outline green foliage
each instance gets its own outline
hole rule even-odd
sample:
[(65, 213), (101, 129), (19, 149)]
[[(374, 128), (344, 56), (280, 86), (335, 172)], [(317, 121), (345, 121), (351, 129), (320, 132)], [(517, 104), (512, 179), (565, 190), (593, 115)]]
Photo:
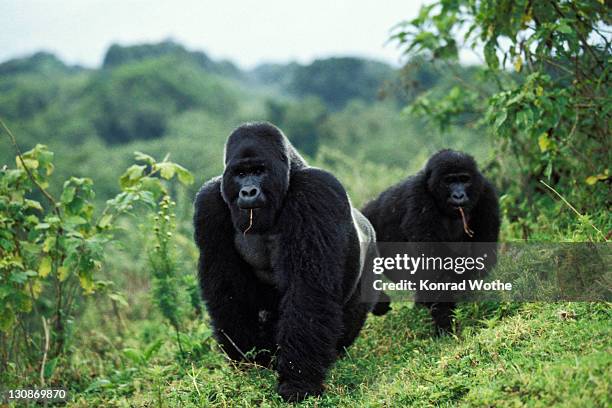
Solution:
[(177, 268), (172, 251), (172, 243), (171, 239), (175, 228), (175, 219), (174, 208), (177, 204), (166, 194), (160, 201), (159, 210), (154, 218), (155, 247), (149, 252), (149, 260), (153, 274), (153, 299), (164, 317), (168, 320), (176, 332), (179, 349), (183, 352), (179, 335), (181, 323), (186, 307), (190, 302), (189, 296), (178, 275)]
[(235, 96), (216, 78), (204, 73), (196, 65), (185, 62), (179, 64), (171, 55), (154, 59), (149, 59), (125, 65), (121, 65), (111, 71), (102, 71), (93, 77), (86, 90), (89, 96), (87, 110), (94, 113), (93, 122), (97, 132), (102, 138), (110, 142), (124, 142), (135, 139), (159, 138), (166, 132), (170, 118), (177, 113), (192, 109), (200, 108), (220, 116), (229, 115), (236, 107)]
[(236, 114), (238, 105), (236, 80), (224, 78), (203, 68), (194, 59), (170, 53), (154, 58), (138, 59), (100, 70), (52, 69), (47, 67), (47, 59), (56, 59), (52, 56), (42, 59), (35, 56), (23, 62), (17, 60), (0, 64), (0, 71), (6, 71), (0, 78), (0, 113), (19, 134), (24, 134), (25, 143), (32, 146), (39, 140), (44, 140), (55, 149), (54, 141), (59, 141), (79, 145), (98, 137), (109, 143), (125, 143), (131, 140), (158, 138), (166, 134), (176, 116), (192, 110), (205, 111), (214, 118), (226, 120)]
[(63, 91), (67, 86), (67, 79), (80, 77), (81, 69), (69, 68), (53, 55), (45, 53), (37, 53), (30, 57), (8, 61), (0, 65), (0, 114), (7, 119), (13, 118), (30, 119), (50, 108), (53, 101), (57, 100), (58, 96), (63, 95)]
[(266, 101), (267, 113), (270, 121), (280, 127), (288, 136), (294, 146), (301, 152), (307, 155), (314, 155), (319, 147), (320, 139), (321, 127), (327, 116), (326, 108), (319, 98), (311, 96), (297, 102), (291, 103), (276, 102), (270, 99)]
[(170, 56), (179, 63), (185, 62), (195, 64), (205, 71), (230, 77), (241, 77), (242, 73), (235, 65), (227, 61), (215, 62), (203, 52), (199, 51), (189, 51), (179, 44), (169, 40), (154, 44), (147, 44), (128, 46), (123, 46), (116, 44), (111, 45), (106, 53), (102, 64), (103, 68), (113, 68), (125, 64), (164, 57)]
[[(395, 167), (404, 169), (404, 176), (418, 171), (424, 164), (430, 155), (443, 148), (452, 148), (468, 151), (482, 162), (490, 156), (491, 146), (482, 140), (482, 135), (472, 130), (457, 126), (441, 131), (428, 125), (414, 116), (400, 114), (392, 103), (381, 103), (371, 107), (360, 101), (352, 101), (346, 108), (327, 117), (327, 120), (320, 125), (321, 130), (320, 142), (322, 146), (338, 150), (364, 162), (371, 162), (384, 167)], [(422, 137), (425, 132), (428, 137)]]
[(350, 100), (359, 99), (371, 102), (377, 99), (378, 93), (384, 81), (393, 79), (394, 74), (391, 68), (385, 64), (373, 61), (368, 61), (356, 58), (332, 58), (314, 61), (311, 65), (297, 67), (294, 72), (291, 87), (292, 92), (299, 96), (313, 95), (322, 99), (330, 108), (335, 110), (344, 107)]
[(292, 62), (288, 64), (280, 64), (264, 63), (255, 67), (249, 74), (253, 82), (269, 86), (275, 86), (280, 89), (289, 89), (293, 80), (295, 72), (300, 66), (298, 63)]
[[(116, 195), (115, 180), (121, 169), (129, 165), (132, 150), (144, 150), (160, 155), (169, 151), (182, 163), (204, 178), (220, 172), (219, 156), (225, 137), (242, 121), (265, 119), (279, 125), (303, 154), (315, 157), (320, 147), (327, 146), (376, 163), (404, 167), (409, 156), (409, 170), (417, 169), (425, 156), (442, 147), (467, 148), (480, 157), (488, 156), (488, 148), (478, 133), (452, 129), (454, 134), (444, 134), (436, 129), (427, 131), (431, 137), (426, 140), (420, 137), (424, 123), (409, 116), (400, 119), (396, 102), (397, 73), (387, 66), (362, 59), (344, 58), (320, 60), (312, 64), (263, 65), (244, 75), (233, 76), (208, 65), (223, 64), (211, 60), (198, 62), (197, 52), (187, 51), (176, 43), (165, 43), (130, 47), (113, 46), (107, 53), (113, 61), (102, 69), (84, 70), (48, 70), (39, 58), (28, 59), (26, 68), (12, 60), (0, 66), (8, 71), (0, 79), (0, 113), (17, 132), (24, 146), (32, 147), (41, 139), (63, 160), (57, 178), (89, 177), (93, 168), (96, 172), (96, 200), (103, 201)], [(421, 84), (420, 89), (427, 90), (447, 81), (448, 74), (438, 75), (426, 64), (414, 71), (413, 79)], [(9, 149), (0, 149), (0, 161), (12, 160)], [(378, 93), (392, 99), (382, 104), (372, 104)], [(344, 73), (341, 82), (336, 81), (336, 73)], [(362, 84), (368, 84), (367, 90), (361, 89)], [(437, 92), (446, 92), (444, 87)]]
[[(385, 86), (394, 82), (397, 78), (396, 72), (389, 66), (380, 62), (358, 58), (348, 57), (334, 57), (316, 60), (310, 64), (306, 65), (291, 63), (285, 65), (277, 64), (261, 64), (249, 73), (250, 79), (255, 83), (264, 85), (299, 98), (315, 97), (321, 100), (332, 112), (344, 108), (350, 101), (359, 100), (367, 103), (371, 103), (386, 95), (382, 91)], [(385, 96), (397, 96), (394, 90)]]
[(360, 209), (371, 198), (379, 194), (391, 185), (405, 177), (405, 172), (401, 169), (380, 165), (376, 165), (370, 162), (357, 159), (337, 150), (326, 147), (320, 150), (314, 161), (313, 165), (329, 170), (339, 179), (346, 188), (353, 205)]
[[(83, 293), (91, 293), (95, 287), (93, 276), (95, 270), (99, 269), (102, 256), (102, 244), (109, 239), (100, 230), (94, 218), (91, 202), (93, 195), (91, 179), (73, 177), (66, 181), (59, 202), (52, 198), (45, 190), (48, 185), (48, 178), (53, 171), (53, 154), (43, 145), (39, 145), (17, 158), (17, 169), (4, 169), (0, 172), (2, 236), (2, 263), (0, 267), (2, 274), (2, 307), (4, 311), (0, 328), (5, 334), (13, 329), (22, 313), (29, 313), (44, 289), (53, 281), (58, 291), (63, 286), (69, 286), (72, 280), (78, 280)], [(63, 343), (64, 314), (69, 314), (73, 299), (70, 295), (65, 298), (58, 298), (55, 313), (59, 352)], [(49, 209), (45, 210), (40, 202), (30, 198), (36, 189), (49, 201)]]
[(56, 74), (66, 73), (79, 70), (79, 68), (72, 68), (67, 66), (54, 55), (46, 52), (38, 52), (29, 57), (11, 60), (0, 65), (0, 75), (10, 75), (18, 73), (25, 74), (37, 73), (49, 76)]
[[(6, 367), (9, 361), (22, 361), (23, 367), (13, 367), (28, 372), (42, 357), (41, 380), (51, 377), (59, 358), (65, 353), (75, 316), (79, 314), (83, 297), (97, 292), (105, 293), (114, 302), (125, 303), (123, 296), (111, 290), (112, 284), (97, 277), (104, 264), (105, 245), (114, 239), (117, 228), (117, 218), (122, 214), (133, 213), (135, 204), (142, 203), (154, 209), (158, 206), (156, 200), (161, 199), (161, 211), (167, 210), (168, 190), (157, 174), (164, 180), (178, 179), (180, 183), (191, 184), (194, 177), (180, 165), (165, 160), (158, 162), (148, 155), (138, 152), (135, 159), (146, 164), (131, 166), (120, 179), (122, 192), (107, 202), (101, 211), (96, 211), (93, 201), (94, 197), (93, 182), (90, 178), (69, 177), (64, 183), (58, 200), (48, 192), (50, 177), (54, 171), (53, 154), (43, 145), (37, 145), (34, 149), (17, 155), (15, 168), (3, 167), (0, 171), (0, 308), (3, 312), (0, 317), (0, 365)], [(30, 347), (34, 342), (38, 343), (42, 339), (43, 349)], [(13, 143), (17, 144), (10, 131), (5, 128)], [(22, 328), (17, 336), (16, 327)], [(163, 245), (168, 246), (168, 237)]]
[(400, 25), (393, 38), (398, 41), (408, 55), (428, 55), (438, 61), (456, 61), (459, 49), (464, 45), (483, 52), (486, 65), (480, 74), (485, 83), (495, 84), (496, 89), (460, 79), (447, 95), (435, 98), (425, 93), (413, 104), (412, 111), (423, 114), (443, 127), (468, 114), (476, 114), (483, 126), (492, 134), (498, 151), (496, 173), (505, 193), (504, 208), (510, 220), (522, 224), (524, 238), (533, 232), (526, 220), (548, 210), (556, 211), (549, 198), (544, 197), (539, 180), (545, 180), (563, 195), (567, 195), (581, 212), (596, 212), (609, 206), (609, 164), (612, 160), (612, 147), (609, 135), (610, 103), (609, 87), (611, 42), (606, 28), (610, 22), (609, 8), (601, 1), (494, 1), (455, 0), (436, 2), (422, 8), (417, 18)]

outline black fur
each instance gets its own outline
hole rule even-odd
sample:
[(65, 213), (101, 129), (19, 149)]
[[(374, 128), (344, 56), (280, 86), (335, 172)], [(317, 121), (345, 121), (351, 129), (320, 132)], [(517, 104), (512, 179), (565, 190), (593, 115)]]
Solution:
[[(385, 191), (376, 199), (368, 203), (363, 210), (364, 215), (368, 218), (376, 230), (381, 256), (390, 256), (384, 253), (383, 242), (473, 242), (494, 243), (498, 241), (500, 218), (497, 194), (492, 184), (480, 173), (473, 158), (465, 153), (449, 150), (442, 150), (431, 157), (423, 170)], [(460, 212), (448, 202), (449, 190), (443, 181), (446, 174), (466, 173), (472, 176), (466, 190), (469, 201), (463, 205), (470, 227), (474, 233), (473, 237), (468, 236), (464, 230)], [(452, 302), (419, 302), (424, 296), (417, 291), (415, 300), (430, 309), (434, 322), (439, 330), (448, 331), (451, 327), (452, 314), (456, 304)], [(496, 263), (496, 244), (490, 244), (489, 249), (490, 255), (485, 262), (486, 270), (490, 270)], [(396, 280), (399, 277), (388, 274), (389, 279)]]
[[(294, 401), (322, 392), (326, 372), (344, 347), (352, 345), (374, 303), (361, 302), (364, 277), (361, 272), (359, 236), (355, 224), (359, 225), (366, 241), (375, 242), (375, 233), (368, 221), (357, 210), (352, 209), (344, 188), (332, 175), (320, 169), (309, 167), (278, 128), (266, 123), (252, 123), (240, 126), (230, 136), (226, 145), (224, 174), (205, 183), (196, 197), (194, 221), (195, 239), (200, 251), (199, 276), (202, 294), (214, 327), (216, 338), (226, 353), (234, 360), (249, 359), (266, 366), (270, 364), (272, 356), (276, 355), (275, 366), (279, 374), (278, 392), (285, 400)], [(245, 235), (249, 222), (249, 210), (241, 209), (237, 204), (240, 177), (245, 177), (244, 162), (256, 168), (265, 205), (254, 209), (253, 224)], [(368, 257), (376, 256), (376, 245), (371, 245)], [(354, 224), (352, 217), (361, 220)]]

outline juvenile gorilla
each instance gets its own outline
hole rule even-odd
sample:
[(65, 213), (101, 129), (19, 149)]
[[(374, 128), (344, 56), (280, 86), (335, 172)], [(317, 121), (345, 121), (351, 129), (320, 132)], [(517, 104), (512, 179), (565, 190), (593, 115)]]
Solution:
[(194, 219), (195, 239), (200, 251), (199, 272), (201, 291), (213, 323), (216, 338), (226, 353), (234, 360), (249, 359), (267, 367), (275, 353), (275, 366), (279, 374), (278, 392), (285, 400), (296, 401), (322, 392), (326, 372), (344, 347), (350, 346), (358, 334), (377, 295), (364, 296), (371, 273), (362, 272), (376, 254), (376, 245), (360, 245), (360, 241), (375, 243), (374, 229), (358, 210), (352, 208), (344, 188), (334, 176), (320, 169), (309, 167), (279, 129), (269, 123), (248, 123), (237, 128), (228, 138), (225, 150), (225, 169), (222, 176), (214, 178), (202, 186), (196, 198)]
[[(423, 170), (385, 191), (376, 199), (367, 204), (363, 212), (373, 225), (376, 232), (381, 256), (393, 256), (385, 253), (384, 242), (434, 242), (438, 243), (467, 242), (489, 243), (478, 245), (479, 250), (486, 249), (488, 256), (485, 261), (485, 270), (478, 276), (483, 276), (496, 264), (496, 253), (500, 222), (499, 207), (496, 191), (490, 182), (480, 173), (473, 158), (465, 153), (449, 150), (442, 150), (432, 156)], [(456, 304), (448, 301), (436, 302), (430, 300), (432, 295), (417, 291), (415, 301), (420, 304), (429, 308), (435, 324), (440, 332), (448, 331), (451, 327), (451, 317)], [(387, 276), (394, 282), (402, 278), (389, 272)], [(483, 255), (466, 253), (464, 247), (462, 256), (478, 256)], [(449, 293), (440, 293), (440, 297), (449, 300)], [(436, 281), (436, 272), (432, 272), (431, 279)], [(455, 272), (441, 272), (446, 274)]]

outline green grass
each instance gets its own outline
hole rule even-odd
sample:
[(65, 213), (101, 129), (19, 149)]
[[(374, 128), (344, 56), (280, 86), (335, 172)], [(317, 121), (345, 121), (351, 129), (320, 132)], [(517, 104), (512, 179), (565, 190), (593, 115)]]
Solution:
[[(371, 316), (357, 341), (329, 372), (323, 397), (306, 399), (302, 407), (494, 406), (607, 406), (611, 405), (612, 355), (612, 309), (608, 303), (463, 304), (457, 311), (458, 336), (435, 337), (426, 312), (408, 303), (398, 304), (384, 317)], [(236, 365), (226, 360), (211, 337), (206, 323), (194, 323), (185, 337), (192, 354), (189, 360), (181, 362), (170, 331), (149, 320), (131, 325), (131, 330), (119, 339), (108, 338), (104, 328), (88, 332), (72, 359), (72, 368), (65, 376), (77, 375), (82, 378), (54, 377), (58, 381), (81, 385), (71, 391), (74, 398), (68, 406), (225, 407), (287, 407), (275, 393), (276, 377), (274, 371), (246, 364)], [(121, 347), (134, 347), (142, 350), (156, 339), (162, 339), (163, 347), (146, 362), (130, 359), (117, 345), (117, 340), (124, 343)]]

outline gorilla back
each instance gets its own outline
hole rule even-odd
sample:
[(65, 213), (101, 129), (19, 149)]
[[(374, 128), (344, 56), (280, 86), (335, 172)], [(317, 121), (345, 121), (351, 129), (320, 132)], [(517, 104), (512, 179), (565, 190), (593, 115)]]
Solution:
[[(358, 226), (354, 221), (352, 208), (344, 188), (330, 173), (308, 166), (279, 129), (269, 123), (249, 123), (236, 128), (228, 138), (225, 151), (225, 169), (222, 175), (207, 182), (196, 195), (194, 221), (195, 239), (200, 251), (199, 276), (201, 291), (214, 327), (216, 338), (226, 353), (234, 360), (248, 359), (263, 365), (270, 364), (272, 355), (276, 354), (275, 366), (279, 374), (279, 392), (285, 400), (299, 400), (309, 395), (319, 394), (327, 371), (339, 352), (353, 342), (373, 305), (376, 294), (368, 298), (372, 302), (363, 302), (364, 283), (369, 276), (361, 271), (366, 260), (361, 255), (360, 235), (372, 243), (376, 240), (373, 229), (362, 215)], [(371, 244), (374, 250), (367, 253), (367, 258), (375, 256), (375, 244)]]

